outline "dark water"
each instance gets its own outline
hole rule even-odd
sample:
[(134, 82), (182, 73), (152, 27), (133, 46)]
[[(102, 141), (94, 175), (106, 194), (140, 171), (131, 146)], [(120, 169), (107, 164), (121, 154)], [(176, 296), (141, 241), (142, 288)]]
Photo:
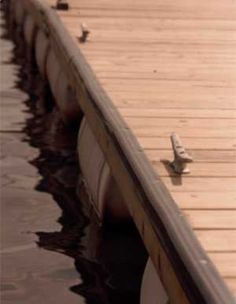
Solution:
[[(57, 221), (62, 228), (58, 231), (35, 231), (38, 247), (46, 250), (55, 252), (59, 255), (65, 255), (74, 260), (74, 265), (81, 279), (80, 283), (70, 286), (70, 291), (83, 297), (88, 304), (125, 303), (131, 304), (139, 302), (139, 293), (142, 275), (146, 258), (146, 253), (133, 223), (113, 224), (105, 224), (102, 228), (97, 222), (78, 196), (76, 190), (78, 183), (79, 173), (76, 149), (77, 136), (79, 125), (65, 126), (61, 118), (47, 84), (41, 79), (33, 59), (33, 52), (25, 48), (25, 44), (22, 44), (22, 37), (14, 30), (6, 33), (3, 38), (12, 38), (15, 42), (12, 63), (19, 65), (17, 88), (27, 93), (29, 97), (25, 102), (28, 111), (32, 116), (26, 120), (23, 130), (24, 136), (23, 141), (28, 143), (32, 147), (39, 149), (39, 156), (30, 160), (30, 164), (36, 167), (41, 177), (36, 187), (37, 191), (51, 194), (55, 203), (61, 211), (61, 215)], [(65, 270), (57, 270), (51, 276), (51, 280), (57, 280), (58, 276), (65, 277), (71, 275)]]

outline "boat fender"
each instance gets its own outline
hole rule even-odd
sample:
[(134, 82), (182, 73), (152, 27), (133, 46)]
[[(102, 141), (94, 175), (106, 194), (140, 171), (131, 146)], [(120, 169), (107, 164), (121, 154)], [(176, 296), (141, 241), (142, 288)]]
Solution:
[(36, 26), (34, 21), (31, 15), (28, 14), (25, 19), (23, 27), (24, 35), (25, 39), (27, 43), (30, 48), (33, 48), (34, 44), (34, 41), (36, 33)]
[(119, 191), (114, 179), (110, 171), (110, 169), (106, 161), (100, 176), (100, 179), (98, 197), (98, 201), (104, 204), (103, 216), (110, 220), (123, 219), (129, 219), (130, 215), (126, 206), (123, 198), (120, 191)]
[(73, 122), (81, 116), (81, 111), (78, 104), (75, 92), (72, 89), (68, 82), (65, 72), (61, 69), (59, 72), (59, 74), (55, 84), (55, 96), (56, 102), (63, 118), (64, 122), (69, 123)]
[(56, 98), (56, 83), (59, 76), (60, 70), (61, 68), (58, 60), (55, 53), (51, 47), (46, 61), (46, 74), (50, 85), (51, 91), (54, 97)]
[(140, 304), (165, 304), (169, 303), (167, 294), (155, 269), (155, 268), (150, 258), (149, 258), (146, 265), (142, 281), (141, 290), (141, 295)]
[(36, 63), (37, 63), (40, 73), (43, 78), (46, 78), (46, 62), (49, 51), (49, 40), (43, 31), (39, 30), (36, 35), (35, 48)]
[(97, 142), (85, 118), (82, 121), (79, 133), (78, 142), (78, 153), (81, 172), (86, 183), (87, 188), (91, 198), (91, 202), (100, 219), (103, 220), (105, 216), (109, 220), (118, 220), (131, 218), (130, 216), (121, 194), (113, 178), (109, 167), (105, 159), (104, 155)]

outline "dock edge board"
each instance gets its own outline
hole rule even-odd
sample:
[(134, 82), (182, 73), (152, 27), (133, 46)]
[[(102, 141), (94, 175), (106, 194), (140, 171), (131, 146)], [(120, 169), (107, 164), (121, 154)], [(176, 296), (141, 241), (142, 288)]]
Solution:
[(39, 29), (43, 31), (50, 40), (53, 49), (67, 77), (70, 84), (75, 90), (79, 104), (104, 154), (119, 188), (121, 189), (131, 214), (157, 271), (168, 294), (171, 303), (235, 303), (234, 297), (230, 292), (213, 264), (203, 249), (165, 186), (152, 167), (135, 138), (97, 80), (89, 65), (76, 44), (52, 8), (42, 0), (12, 0), (8, 2), (10, 13), (20, 1), (25, 15), (30, 14)]

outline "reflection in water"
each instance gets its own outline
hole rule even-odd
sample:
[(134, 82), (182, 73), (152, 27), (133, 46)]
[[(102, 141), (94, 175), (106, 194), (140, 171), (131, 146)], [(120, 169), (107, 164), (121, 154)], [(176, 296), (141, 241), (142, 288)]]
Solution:
[(26, 103), (33, 117), (27, 120), (25, 130), (26, 136), (25, 140), (31, 145), (40, 149), (40, 155), (31, 162), (38, 170), (42, 177), (41, 181), (37, 186), (37, 190), (50, 193), (60, 208), (62, 213), (58, 221), (61, 225), (61, 232), (46, 232), (40, 231), (36, 232), (38, 239), (37, 243), (39, 247), (67, 255), (74, 259), (76, 268), (79, 273), (83, 283), (70, 288), (72, 292), (84, 296), (88, 304), (125, 303), (139, 303), (139, 294), (140, 284), (146, 258), (145, 250), (133, 224), (111, 225), (101, 228), (95, 221), (88, 218), (84, 212), (86, 208), (77, 196), (76, 191), (78, 176), (78, 168), (76, 152), (76, 146), (78, 127), (67, 127), (62, 123), (59, 112), (56, 107), (47, 85), (39, 76), (30, 52), (27, 60), (23, 59), (23, 48), (16, 45), (14, 58), (21, 66), (19, 74), (20, 82), (16, 85), (29, 94), (30, 98)]

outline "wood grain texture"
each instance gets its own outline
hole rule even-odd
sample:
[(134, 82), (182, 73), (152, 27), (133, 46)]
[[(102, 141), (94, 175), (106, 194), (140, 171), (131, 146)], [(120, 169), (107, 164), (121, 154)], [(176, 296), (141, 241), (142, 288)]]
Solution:
[[(236, 243), (233, 241), (236, 237), (236, 230), (223, 230), (225, 229), (217, 230), (209, 230), (207, 229), (203, 230), (195, 229), (195, 232), (198, 238), (207, 252), (217, 253), (215, 252), (224, 253), (231, 253), (234, 255), (236, 251)], [(231, 263), (230, 259), (228, 263)], [(220, 244), (221, 246), (218, 245)]]

